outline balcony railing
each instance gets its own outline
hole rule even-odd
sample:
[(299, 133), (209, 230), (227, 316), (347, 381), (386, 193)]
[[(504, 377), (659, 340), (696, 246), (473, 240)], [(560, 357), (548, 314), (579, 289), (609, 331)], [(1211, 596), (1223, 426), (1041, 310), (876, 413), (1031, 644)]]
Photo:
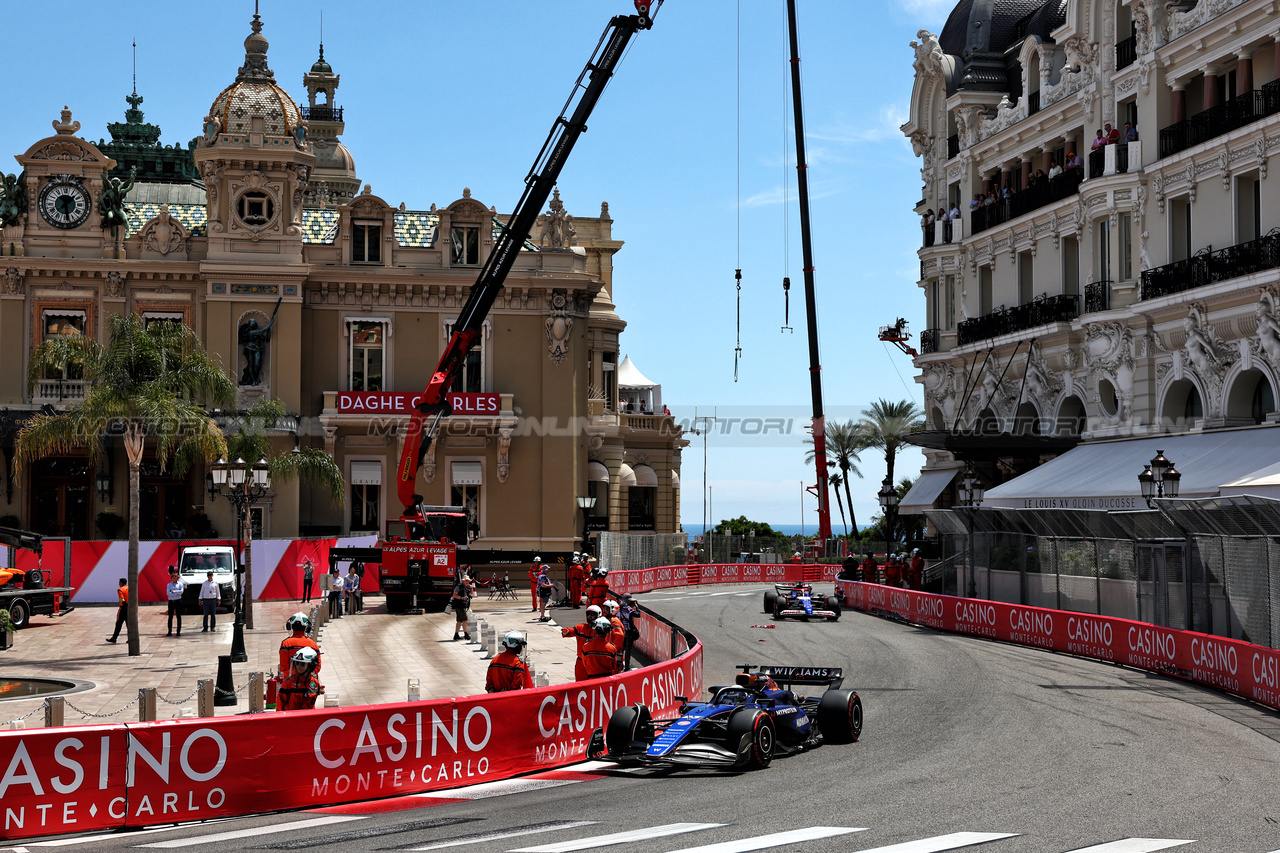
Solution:
[(1039, 91), (1028, 94), (1028, 115), (1032, 115), (1038, 113), (1041, 108), (1041, 95)]
[(920, 333), (921, 354), (929, 354), (939, 352), (941, 330), (935, 328), (925, 330)]
[(959, 135), (950, 135), (947, 140), (948, 160), (958, 156), (960, 149)]
[(1259, 119), (1280, 112), (1280, 79), (1264, 85), (1262, 89), (1250, 91), (1161, 130), (1159, 141), (1159, 157), (1167, 157), (1247, 125)]
[(1007, 199), (998, 199), (991, 205), (973, 210), (971, 234), (976, 234), (987, 229), (1004, 223), (1037, 209), (1077, 194), (1081, 178), (1080, 169), (1066, 169), (1064, 173), (1048, 181), (1026, 188)]
[(1110, 306), (1110, 291), (1113, 283), (1108, 279), (1088, 284), (1085, 289), (1084, 312), (1089, 313), (1099, 312), (1108, 310)]
[(1136, 60), (1136, 36), (1132, 36), (1117, 43), (1115, 47), (1116, 53), (1116, 69), (1119, 70), (1127, 67), (1133, 64)]
[(320, 105), (315, 107), (305, 106), (301, 108), (302, 117), (307, 120), (311, 121), (332, 122), (343, 122), (343, 108), (324, 105)]
[(1068, 322), (1079, 316), (1079, 296), (1071, 294), (1062, 294), (1054, 296), (1042, 295), (1023, 305), (999, 309), (983, 316), (963, 321), (958, 326), (957, 344), (963, 345), (1056, 322)]
[(1140, 300), (1152, 299), (1266, 270), (1280, 268), (1280, 228), (1275, 228), (1261, 238), (1215, 251), (1209, 246), (1197, 253), (1193, 257), (1142, 272)]
[(1088, 178), (1095, 179), (1103, 176), (1105, 171), (1106, 151), (1107, 146), (1101, 146), (1090, 151), (1088, 155)]
[(78, 380), (50, 379), (39, 379), (33, 397), (33, 402), (40, 403), (52, 403), (73, 402), (83, 400), (86, 388), (86, 382)]

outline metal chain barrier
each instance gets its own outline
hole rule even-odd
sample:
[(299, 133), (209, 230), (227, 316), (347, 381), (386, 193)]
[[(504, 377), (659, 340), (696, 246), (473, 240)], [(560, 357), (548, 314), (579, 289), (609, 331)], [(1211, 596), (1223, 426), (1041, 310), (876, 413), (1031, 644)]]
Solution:
[(249, 686), (250, 682), (246, 681), (244, 684), (232, 691), (226, 691), (220, 688), (215, 685), (215, 693), (226, 696), (242, 694)]
[(111, 713), (101, 714), (97, 714), (83, 710), (64, 698), (64, 704), (68, 707), (82, 716), (99, 719), (105, 719), (117, 716), (137, 704), (138, 699), (136, 697), (120, 709)]
[(43, 711), (49, 706), (49, 702), (46, 698), (42, 703), (42, 704), (26, 714), (7, 721), (2, 725), (8, 726), (14, 723), (24, 721), (35, 714)]
[(178, 700), (174, 700), (161, 696), (156, 696), (159, 700), (168, 704), (176, 706), (180, 706), (194, 698), (199, 694), (200, 688), (197, 686), (195, 690), (190, 694), (188, 696)]

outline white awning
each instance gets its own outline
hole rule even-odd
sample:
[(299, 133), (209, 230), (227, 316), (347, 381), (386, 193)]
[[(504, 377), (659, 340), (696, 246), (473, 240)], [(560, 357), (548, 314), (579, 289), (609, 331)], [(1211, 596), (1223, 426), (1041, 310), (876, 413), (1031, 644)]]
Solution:
[(671, 473), (671, 477), (672, 487), (675, 489), (679, 489), (680, 485), (680, 477), (678, 472), (674, 470)]
[(482, 485), (482, 463), (478, 461), (456, 461), (451, 463), (451, 484), (457, 486), (468, 485)]
[(900, 502), (899, 513), (905, 515), (923, 514), (924, 510), (931, 509), (938, 497), (949, 485), (962, 468), (949, 468), (933, 470), (923, 470), (910, 489)]
[(1221, 484), (1260, 475), (1280, 457), (1280, 426), (1205, 432), (1083, 444), (1021, 476), (987, 491), (983, 505), (1016, 508), (1060, 508), (1114, 510), (1144, 509), (1137, 475), (1161, 450), (1181, 474), (1179, 497), (1187, 498), (1219, 496)]
[(650, 380), (642, 374), (627, 355), (618, 369), (618, 387), (625, 389), (649, 389), (657, 386), (659, 384)]
[(587, 478), (588, 482), (601, 482), (608, 483), (610, 479), (609, 472), (605, 465), (596, 461), (589, 461), (587, 471)]
[(624, 462), (619, 469), (619, 473), (620, 485), (629, 487), (637, 485), (637, 478), (631, 467)]
[(650, 466), (641, 464), (634, 467), (635, 485), (641, 487), (656, 487), (658, 483), (656, 472)]
[(351, 461), (350, 481), (351, 485), (381, 485), (382, 480), (381, 476), (382, 470), (381, 462), (376, 461)]
[(1246, 476), (1219, 486), (1222, 496), (1239, 495), (1251, 495), (1276, 499), (1280, 499), (1280, 462), (1253, 472)]

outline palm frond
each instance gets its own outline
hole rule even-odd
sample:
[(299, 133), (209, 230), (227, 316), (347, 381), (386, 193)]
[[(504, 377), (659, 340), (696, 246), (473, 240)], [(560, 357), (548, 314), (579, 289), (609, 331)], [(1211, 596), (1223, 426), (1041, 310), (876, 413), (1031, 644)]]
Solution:
[(337, 506), (343, 505), (345, 496), (345, 482), (340, 468), (333, 456), (322, 450), (306, 448), (296, 452), (281, 454), (270, 460), (271, 475), (274, 480), (285, 482), (296, 478), (303, 482), (328, 488), (332, 502)]

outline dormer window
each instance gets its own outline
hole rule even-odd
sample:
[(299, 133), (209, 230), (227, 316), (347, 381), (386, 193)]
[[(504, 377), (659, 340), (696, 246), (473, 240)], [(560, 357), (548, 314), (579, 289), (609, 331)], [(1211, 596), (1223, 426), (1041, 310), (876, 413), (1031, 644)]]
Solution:
[(354, 222), (352, 228), (352, 252), (351, 259), (352, 263), (360, 263), (377, 264), (381, 263), (380, 250), (382, 224), (375, 222)]
[(476, 226), (454, 226), (451, 232), (452, 254), (452, 265), (479, 265), (480, 228)]

